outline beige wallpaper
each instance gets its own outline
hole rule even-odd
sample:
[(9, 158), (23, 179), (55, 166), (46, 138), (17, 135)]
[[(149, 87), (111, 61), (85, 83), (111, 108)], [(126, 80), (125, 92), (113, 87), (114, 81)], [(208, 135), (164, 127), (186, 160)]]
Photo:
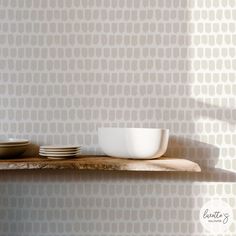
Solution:
[[(236, 84), (235, 37), (236, 4), (234, 0), (222, 1), (202, 1), (184, 0), (180, 1), (160, 0), (81, 0), (0, 0), (0, 137), (23, 137), (31, 139), (34, 144), (82, 144), (84, 153), (101, 153), (97, 143), (97, 128), (103, 126), (136, 127), (156, 127), (169, 128), (171, 136), (167, 153), (169, 156), (182, 157), (197, 161), (205, 170), (202, 174), (97, 172), (43, 171), (1, 171), (0, 176), (0, 236), (57, 235), (141, 235), (182, 236), (213, 235), (205, 230), (199, 221), (199, 212), (204, 203), (211, 199), (220, 199), (225, 201), (232, 207), (236, 219), (236, 184), (236, 158)], [(236, 229), (235, 220), (226, 235), (233, 236)]]

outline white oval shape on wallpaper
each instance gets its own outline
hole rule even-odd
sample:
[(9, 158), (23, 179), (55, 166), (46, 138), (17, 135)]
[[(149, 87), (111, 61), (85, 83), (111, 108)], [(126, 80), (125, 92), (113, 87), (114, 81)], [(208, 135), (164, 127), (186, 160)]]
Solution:
[(199, 215), (202, 226), (208, 231), (212, 233), (216, 233), (217, 234), (225, 232), (229, 230), (229, 228), (233, 221), (233, 213), (232, 209), (229, 205), (229, 204), (224, 201), (220, 200), (210, 200), (204, 204), (200, 211), (200, 215)]

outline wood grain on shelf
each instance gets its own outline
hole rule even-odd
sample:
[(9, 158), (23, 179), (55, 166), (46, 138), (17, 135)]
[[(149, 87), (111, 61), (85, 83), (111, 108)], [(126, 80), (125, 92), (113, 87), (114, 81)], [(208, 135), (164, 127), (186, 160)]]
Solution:
[(115, 158), (104, 156), (94, 156), (79, 156), (75, 158), (71, 159), (55, 160), (38, 157), (32, 157), (12, 159), (4, 159), (0, 160), (0, 169), (43, 169), (47, 168), (52, 169), (65, 169), (67, 168), (83, 170), (106, 170), (139, 171), (181, 171), (200, 172), (201, 169), (197, 163), (184, 159), (173, 158), (163, 157), (158, 159), (148, 160), (139, 160), (127, 159)]

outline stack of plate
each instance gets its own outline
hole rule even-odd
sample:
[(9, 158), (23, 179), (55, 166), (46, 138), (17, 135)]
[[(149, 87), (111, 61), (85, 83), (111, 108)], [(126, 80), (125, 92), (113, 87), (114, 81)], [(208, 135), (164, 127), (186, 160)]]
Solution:
[(39, 152), (40, 156), (46, 157), (50, 159), (63, 159), (67, 158), (76, 157), (80, 152), (80, 147), (78, 146), (41, 146)]
[(29, 144), (29, 140), (23, 139), (15, 139), (9, 138), (11, 139), (1, 140), (0, 141), (0, 158), (9, 158), (18, 156), (24, 153), (26, 150)]

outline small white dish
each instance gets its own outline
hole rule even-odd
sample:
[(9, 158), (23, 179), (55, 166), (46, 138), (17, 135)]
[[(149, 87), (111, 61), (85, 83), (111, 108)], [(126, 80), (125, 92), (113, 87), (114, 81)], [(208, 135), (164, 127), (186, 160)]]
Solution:
[(62, 160), (75, 158), (76, 156), (61, 157), (55, 156), (40, 156), (43, 158), (55, 160)]
[(38, 153), (44, 154), (48, 154), (55, 155), (53, 154), (64, 155), (77, 154), (81, 152), (79, 150), (71, 152), (58, 152), (44, 151), (40, 150), (40, 152)]
[(77, 156), (80, 152), (80, 147), (78, 146), (53, 145), (54, 146), (41, 146), (39, 151), (39, 155), (42, 156), (47, 157), (51, 159), (61, 159), (66, 158), (73, 157)]
[(40, 148), (40, 151), (47, 152), (58, 152), (62, 153), (69, 152), (75, 152), (80, 150), (80, 148), (72, 149), (46, 149)]
[(160, 157), (166, 152), (168, 144), (169, 136), (169, 129), (160, 129), (138, 128), (98, 128), (98, 134), (99, 144), (102, 150), (105, 154), (109, 156), (121, 158), (142, 159), (152, 159)]
[(45, 156), (50, 157), (48, 156), (53, 157), (65, 157), (76, 156), (80, 153), (68, 154), (58, 154), (44, 153), (40, 153), (39, 152), (40, 156)]
[(59, 145), (57, 146), (40, 146), (40, 148), (45, 149), (49, 149), (62, 150), (73, 149), (77, 149), (81, 147), (77, 146), (71, 146)]
[(67, 152), (63, 152), (51, 151), (39, 150), (40, 153), (45, 153), (58, 154), (62, 154), (60, 155), (67, 154), (71, 154), (78, 153), (81, 151), (79, 150), (71, 151)]

